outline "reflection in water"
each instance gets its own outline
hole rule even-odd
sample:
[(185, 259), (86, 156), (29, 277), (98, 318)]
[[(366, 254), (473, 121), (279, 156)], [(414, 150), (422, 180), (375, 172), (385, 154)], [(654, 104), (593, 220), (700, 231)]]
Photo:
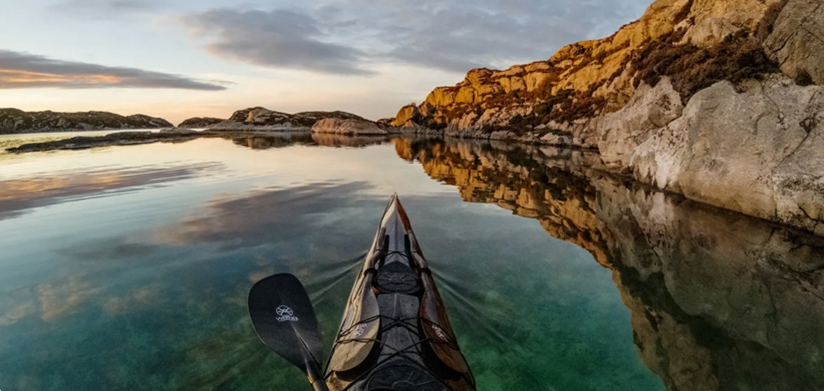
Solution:
[(222, 250), (227, 250), (260, 246), (271, 242), (273, 237), (279, 240), (288, 240), (306, 236), (316, 229), (312, 222), (313, 217), (318, 215), (343, 216), (364, 207), (364, 201), (356, 198), (347, 198), (348, 195), (367, 188), (368, 184), (360, 182), (343, 184), (312, 184), (285, 189), (276, 189), (247, 194), (237, 198), (220, 198), (207, 203), (208, 212), (202, 216), (187, 216), (174, 225), (158, 228), (155, 235), (156, 243), (183, 246), (208, 243), (215, 244)]
[(142, 167), (118, 170), (106, 169), (91, 170), (83, 172), (58, 172), (48, 175), (29, 178), (19, 178), (0, 181), (0, 220), (18, 216), (28, 210), (53, 204), (99, 196), (104, 193), (138, 191), (145, 187), (192, 178), (210, 171), (216, 171), (222, 167), (218, 162), (208, 164), (196, 164), (173, 167)]
[(465, 201), (497, 204), (521, 216), (538, 219), (549, 234), (588, 249), (599, 262), (615, 271), (615, 281), (632, 313), (633, 337), (644, 362), (673, 390), (815, 390), (824, 385), (824, 238), (776, 227), (759, 220), (715, 210), (626, 183), (597, 171), (597, 158), (584, 152), (506, 146), (476, 145), (438, 141), (395, 140), (396, 150), (403, 159), (419, 161), (432, 178), (458, 186)]
[(262, 135), (257, 135), (246, 137), (233, 137), (232, 142), (237, 145), (259, 150), (285, 147), (289, 146), (302, 144), (307, 145), (312, 144), (312, 136), (303, 132), (301, 133), (278, 133), (264, 136)]
[(279, 133), (268, 135), (256, 135), (245, 137), (236, 135), (231, 138), (234, 144), (258, 150), (280, 148), (297, 145), (336, 147), (363, 147), (381, 144), (388, 142), (390, 138), (383, 136), (348, 136), (335, 134), (314, 133), (310, 134), (304, 133)]
[[(402, 196), (439, 284), (462, 347), (482, 390), (554, 389), (559, 390), (660, 390), (663, 385), (672, 390), (815, 390), (824, 381), (824, 240), (752, 219), (707, 208), (625, 182), (600, 172), (597, 156), (585, 152), (499, 144), (400, 139), (384, 146), (385, 139), (303, 134), (241, 137), (187, 143), (110, 149), (103, 165), (92, 159), (94, 151), (71, 155), (86, 162), (79, 174), (0, 178), (0, 231), (17, 234), (0, 238), (0, 390), (130, 389), (306, 390), (305, 377), (259, 345), (247, 317), (246, 294), (253, 283), (275, 272), (293, 272), (308, 286), (324, 334), (335, 335), (350, 287), (386, 201), (387, 184), (411, 183)], [(131, 164), (123, 155), (128, 151), (165, 151), (175, 157), (172, 162)], [(221, 163), (178, 157), (182, 152), (221, 157)], [(59, 152), (30, 159), (60, 159)], [(527, 219), (511, 218), (501, 207)], [(305, 148), (315, 146), (368, 148)], [(440, 187), (431, 178), (451, 186)]]

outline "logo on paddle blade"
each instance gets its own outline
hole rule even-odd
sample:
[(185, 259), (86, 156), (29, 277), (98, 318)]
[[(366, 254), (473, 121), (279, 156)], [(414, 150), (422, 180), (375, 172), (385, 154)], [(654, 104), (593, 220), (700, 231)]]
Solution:
[(297, 322), (299, 318), (294, 316), (294, 312), (289, 306), (282, 305), (276, 308), (276, 314), (279, 316), (275, 319), (279, 322), (288, 322), (286, 321)]

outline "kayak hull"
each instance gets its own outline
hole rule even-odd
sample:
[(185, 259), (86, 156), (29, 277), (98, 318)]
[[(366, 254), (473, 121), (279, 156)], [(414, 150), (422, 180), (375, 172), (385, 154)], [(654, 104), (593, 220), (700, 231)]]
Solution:
[(456, 340), (444, 306), (403, 206), (395, 193), (386, 209), (375, 237), (348, 300), (346, 310), (327, 367), (325, 379), (330, 390), (372, 391), (383, 390), (457, 391), (475, 390), (475, 381)]

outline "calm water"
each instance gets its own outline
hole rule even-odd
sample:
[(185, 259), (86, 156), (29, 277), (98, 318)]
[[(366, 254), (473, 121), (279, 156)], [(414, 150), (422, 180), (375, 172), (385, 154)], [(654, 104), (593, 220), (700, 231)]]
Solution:
[(821, 292), (822, 246), (820, 239), (694, 206), (602, 176), (582, 153), (431, 141), (392, 141), (286, 136), (281, 138), (205, 139), (188, 142), (0, 157), (0, 390), (309, 390), (302, 373), (266, 350), (254, 334), (246, 310), (246, 294), (255, 281), (274, 273), (290, 272), (302, 279), (313, 299), (328, 345), (338, 326), (347, 295), (389, 196), (398, 191), (438, 281), (458, 337), (481, 390), (644, 390), (817, 389), (822, 379), (824, 305)]

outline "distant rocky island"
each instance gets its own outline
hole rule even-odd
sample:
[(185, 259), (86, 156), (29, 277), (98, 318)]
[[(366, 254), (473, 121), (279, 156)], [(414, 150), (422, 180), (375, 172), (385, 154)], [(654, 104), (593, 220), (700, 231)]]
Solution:
[(236, 111), (230, 118), (224, 120), (215, 118), (192, 118), (184, 121), (177, 127), (181, 128), (238, 131), (310, 131), (315, 124), (320, 120), (332, 118), (347, 120), (353, 120), (365, 122), (371, 122), (357, 115), (341, 111), (325, 112), (321, 111), (303, 112), (292, 114), (271, 110), (261, 107), (255, 107)]
[(92, 112), (64, 113), (48, 111), (36, 112), (25, 112), (21, 110), (10, 108), (1, 108), (0, 113), (0, 134), (75, 131), (106, 130), (111, 129), (153, 129), (173, 127), (171, 123), (163, 119), (139, 114), (127, 116), (106, 112), (90, 111)]
[(182, 129), (203, 129), (213, 131), (229, 131), (233, 132), (242, 131), (267, 132), (298, 132), (303, 131), (317, 133), (326, 133), (342, 135), (365, 136), (387, 135), (400, 132), (400, 129), (395, 129), (388, 124), (371, 121), (357, 115), (341, 111), (324, 112), (320, 111), (303, 112), (292, 114), (271, 110), (261, 107), (255, 107), (236, 111), (230, 118), (225, 120), (214, 118), (193, 118), (183, 121), (177, 128)]

